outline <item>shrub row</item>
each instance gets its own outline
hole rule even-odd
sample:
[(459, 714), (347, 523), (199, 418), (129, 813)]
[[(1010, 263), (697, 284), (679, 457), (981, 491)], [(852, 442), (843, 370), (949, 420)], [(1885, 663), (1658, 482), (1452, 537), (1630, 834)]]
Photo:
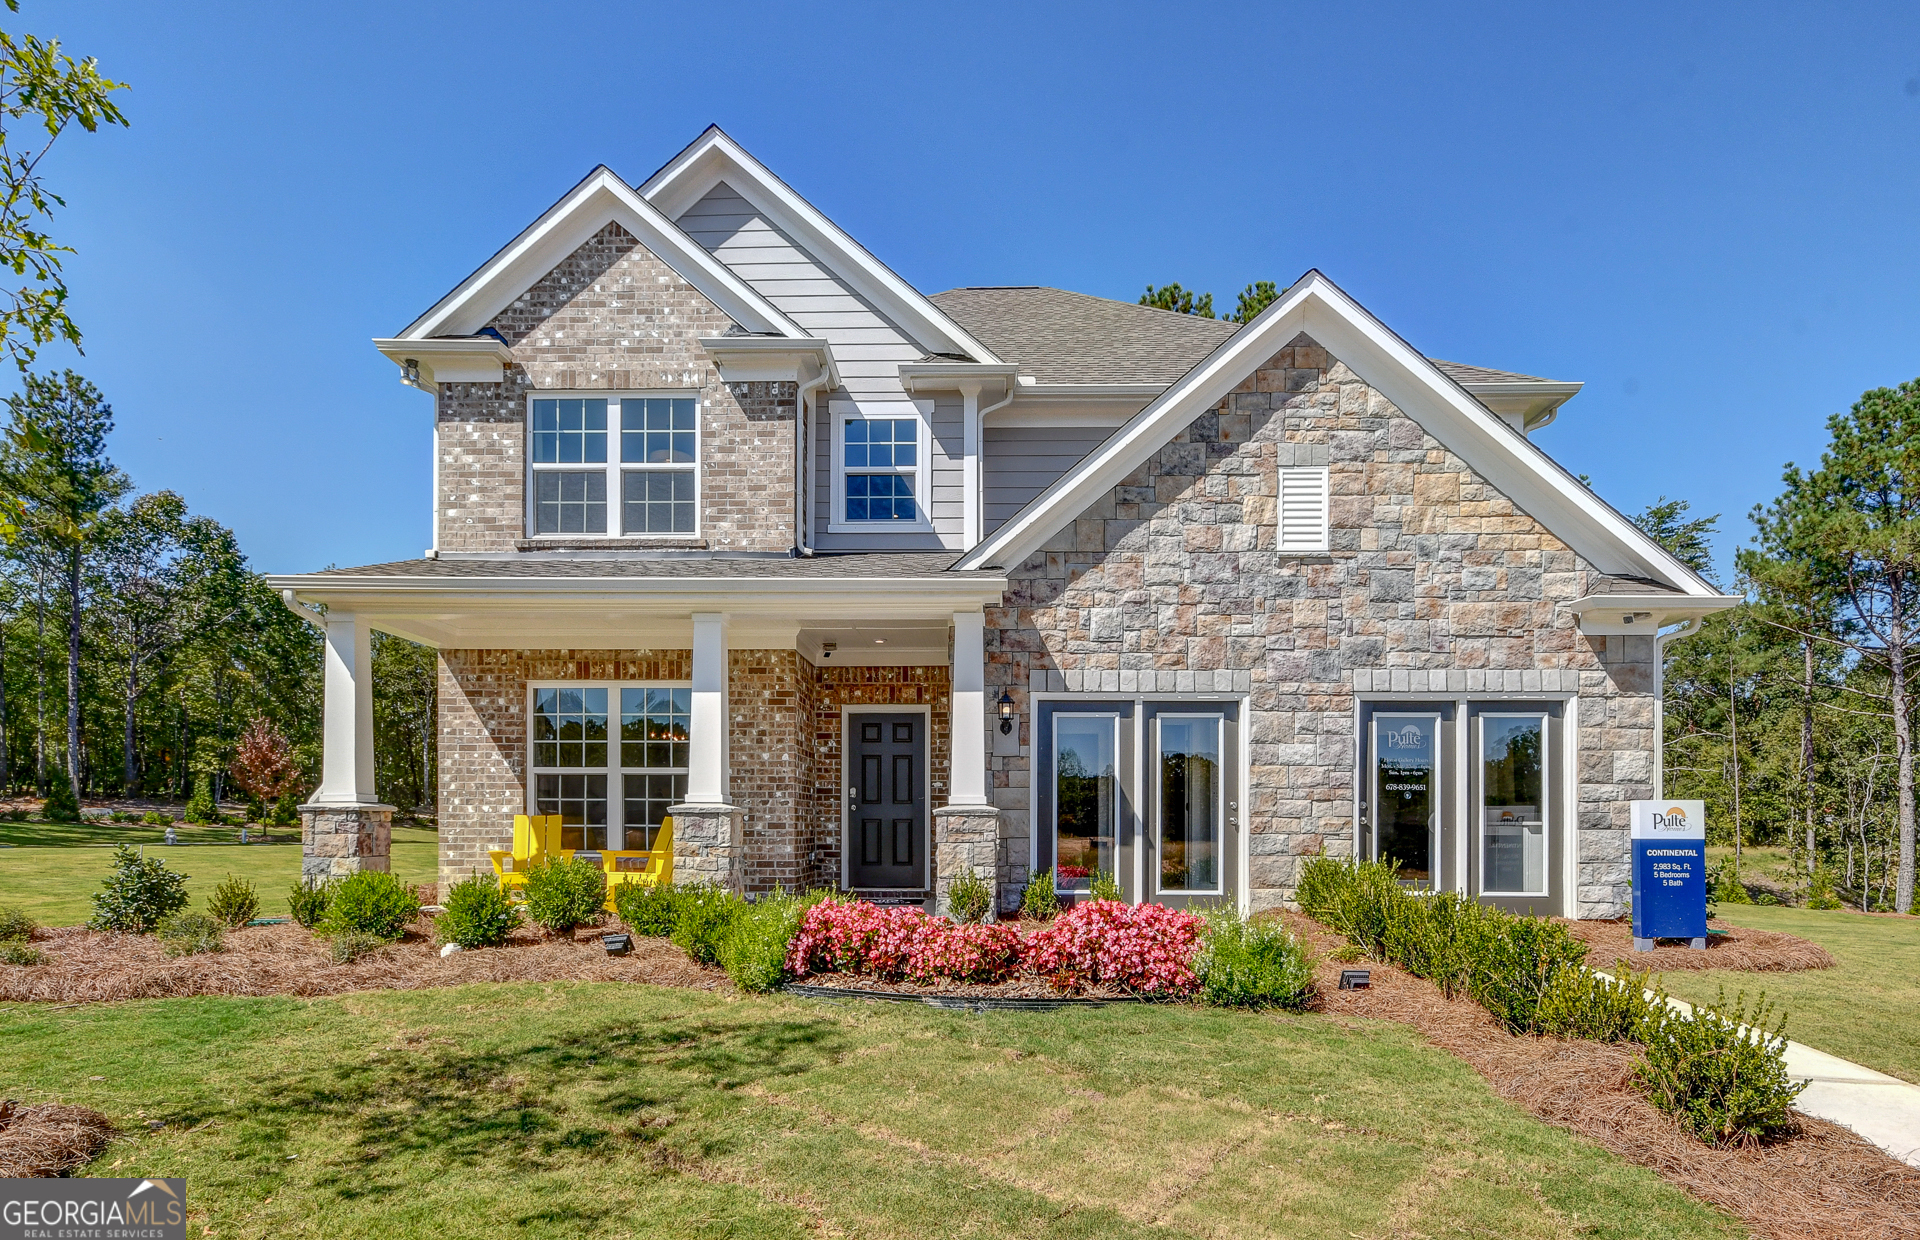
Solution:
[(835, 898), (824, 890), (797, 895), (778, 890), (752, 903), (727, 890), (710, 885), (664, 886), (626, 885), (615, 895), (618, 915), (634, 934), (667, 938), (699, 963), (720, 965), (739, 988), (752, 992), (770, 991), (787, 980), (789, 949), (809, 908)]
[(1412, 895), (1401, 886), (1390, 861), (1354, 864), (1322, 857), (1304, 866), (1295, 895), (1301, 908), (1371, 954), (1437, 983), (1448, 996), (1467, 995), (1487, 1009), (1512, 1033), (1641, 1044), (1636, 1079), (1652, 1101), (1702, 1140), (1721, 1146), (1755, 1143), (1794, 1129), (1790, 1106), (1802, 1087), (1791, 1083), (1784, 1066), (1783, 1016), (1769, 1030), (1764, 1023), (1772, 1010), (1763, 997), (1750, 1013), (1742, 994), (1729, 1009), (1723, 991), (1717, 1007), (1684, 1013), (1670, 1006), (1664, 992), (1647, 993), (1648, 975), (1625, 968), (1616, 982), (1586, 969), (1587, 948), (1559, 923), (1496, 910), (1455, 893)]

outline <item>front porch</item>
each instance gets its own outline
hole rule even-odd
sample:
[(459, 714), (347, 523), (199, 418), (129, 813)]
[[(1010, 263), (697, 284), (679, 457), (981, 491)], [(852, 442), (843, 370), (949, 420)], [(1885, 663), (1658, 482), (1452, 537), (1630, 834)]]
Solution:
[[(510, 847), (514, 814), (560, 814), (577, 848), (647, 848), (663, 819), (672, 816), (675, 881), (716, 883), (743, 892), (820, 887), (929, 898), (962, 868), (997, 881), (1000, 813), (989, 803), (982, 607), (998, 601), (1001, 579), (991, 574), (812, 580), (793, 571), (794, 561), (746, 561), (773, 571), (756, 582), (731, 561), (726, 581), (594, 581), (563, 592), (489, 579), (485, 587), (303, 577), (286, 599), (326, 631), (326, 743), (322, 784), (302, 813), (308, 878), (386, 867), (387, 807), (373, 789), (369, 632), (376, 628), (439, 648), (439, 877), (444, 884), (491, 868), (488, 850)], [(304, 606), (307, 599), (328, 603), (324, 616)], [(676, 603), (727, 609), (668, 611)]]

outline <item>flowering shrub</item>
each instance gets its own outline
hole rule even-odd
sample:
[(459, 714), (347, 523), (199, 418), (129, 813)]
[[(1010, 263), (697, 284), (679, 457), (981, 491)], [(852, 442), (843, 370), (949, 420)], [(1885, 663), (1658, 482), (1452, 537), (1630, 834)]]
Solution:
[(1203, 919), (1195, 915), (1155, 905), (1130, 906), (1116, 901), (1094, 900), (1075, 905), (1033, 936), (1026, 947), (1029, 967), (1064, 987), (1109, 984), (1144, 994), (1176, 996), (1190, 994), (1198, 983), (1192, 967)]
[(909, 955), (916, 940), (931, 920), (921, 909), (910, 907), (882, 907), (863, 901), (821, 903), (808, 910), (788, 950), (788, 970), (797, 977), (816, 972), (859, 972), (897, 981), (906, 974)]
[(916, 936), (909, 952), (906, 975), (912, 981), (927, 981), (944, 978), (960, 982), (993, 983), (1007, 980), (1021, 963), (1022, 941), (1018, 932), (1008, 926), (996, 924), (954, 924), (935, 919), (924, 919), (925, 923)]
[(787, 968), (797, 978), (820, 972), (859, 972), (891, 980), (929, 981), (944, 978), (960, 981), (990, 983), (1007, 979), (1021, 963), (1021, 936), (1008, 926), (959, 924), (927, 916), (921, 909), (910, 907), (883, 908), (866, 902), (825, 902), (808, 908), (788, 949)]

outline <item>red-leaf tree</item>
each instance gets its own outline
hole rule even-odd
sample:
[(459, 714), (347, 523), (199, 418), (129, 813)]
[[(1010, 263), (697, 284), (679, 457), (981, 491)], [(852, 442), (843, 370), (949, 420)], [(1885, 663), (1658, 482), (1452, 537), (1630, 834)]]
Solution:
[(229, 765), (234, 783), (264, 802), (271, 803), (296, 787), (301, 779), (301, 771), (287, 739), (272, 721), (257, 715), (241, 735)]

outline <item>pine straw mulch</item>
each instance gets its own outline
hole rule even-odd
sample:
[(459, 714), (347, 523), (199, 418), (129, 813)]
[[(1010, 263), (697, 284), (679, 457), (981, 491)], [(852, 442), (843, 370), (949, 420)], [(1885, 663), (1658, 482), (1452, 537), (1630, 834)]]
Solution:
[(599, 937), (623, 928), (617, 923), (547, 940), (538, 929), (517, 929), (505, 946), (440, 956), (425, 920), (413, 924), (403, 940), (349, 963), (334, 963), (327, 943), (294, 923), (229, 930), (223, 953), (168, 958), (155, 937), (99, 933), (76, 927), (40, 931), (33, 940), (50, 958), (42, 966), (0, 966), (0, 1001), (82, 1003), (199, 995), (312, 997), (381, 989), (413, 989), (490, 982), (557, 981), (619, 981), (711, 990), (727, 984), (723, 972), (698, 965), (666, 941), (634, 936), (632, 953), (623, 957), (608, 956)]
[(55, 1104), (28, 1105), (8, 1099), (0, 1099), (0, 1178), (39, 1178), (60, 1176), (89, 1162), (116, 1133), (105, 1115), (88, 1108)]
[(1329, 957), (1346, 940), (1305, 917), (1289, 913), (1286, 919), (1317, 948), (1320, 1002), (1325, 1013), (1390, 1020), (1413, 1025), (1427, 1040), (1461, 1058), (1489, 1080), (1496, 1092), (1543, 1120), (1587, 1138), (1628, 1161), (1649, 1168), (1690, 1193), (1739, 1217), (1759, 1235), (1774, 1240), (1827, 1240), (1833, 1236), (1920, 1237), (1920, 1170), (1897, 1160), (1842, 1127), (1802, 1114), (1800, 1134), (1766, 1146), (1725, 1150), (1709, 1147), (1681, 1130), (1634, 1086), (1630, 1075), (1638, 1051), (1630, 1046), (1511, 1035), (1470, 999), (1447, 1000), (1436, 986), (1379, 961), (1362, 961), (1371, 973), (1371, 990), (1338, 991), (1339, 962)]
[(1591, 960), (1610, 968), (1617, 959), (1625, 959), (1636, 969), (1652, 969), (1657, 972), (1722, 969), (1762, 972), (1783, 972), (1834, 967), (1836, 960), (1821, 946), (1790, 934), (1711, 923), (1707, 949), (1702, 951), (1665, 939), (1651, 952), (1633, 952), (1631, 923), (1623, 919), (1608, 921), (1562, 921), (1569, 931), (1592, 948)]

